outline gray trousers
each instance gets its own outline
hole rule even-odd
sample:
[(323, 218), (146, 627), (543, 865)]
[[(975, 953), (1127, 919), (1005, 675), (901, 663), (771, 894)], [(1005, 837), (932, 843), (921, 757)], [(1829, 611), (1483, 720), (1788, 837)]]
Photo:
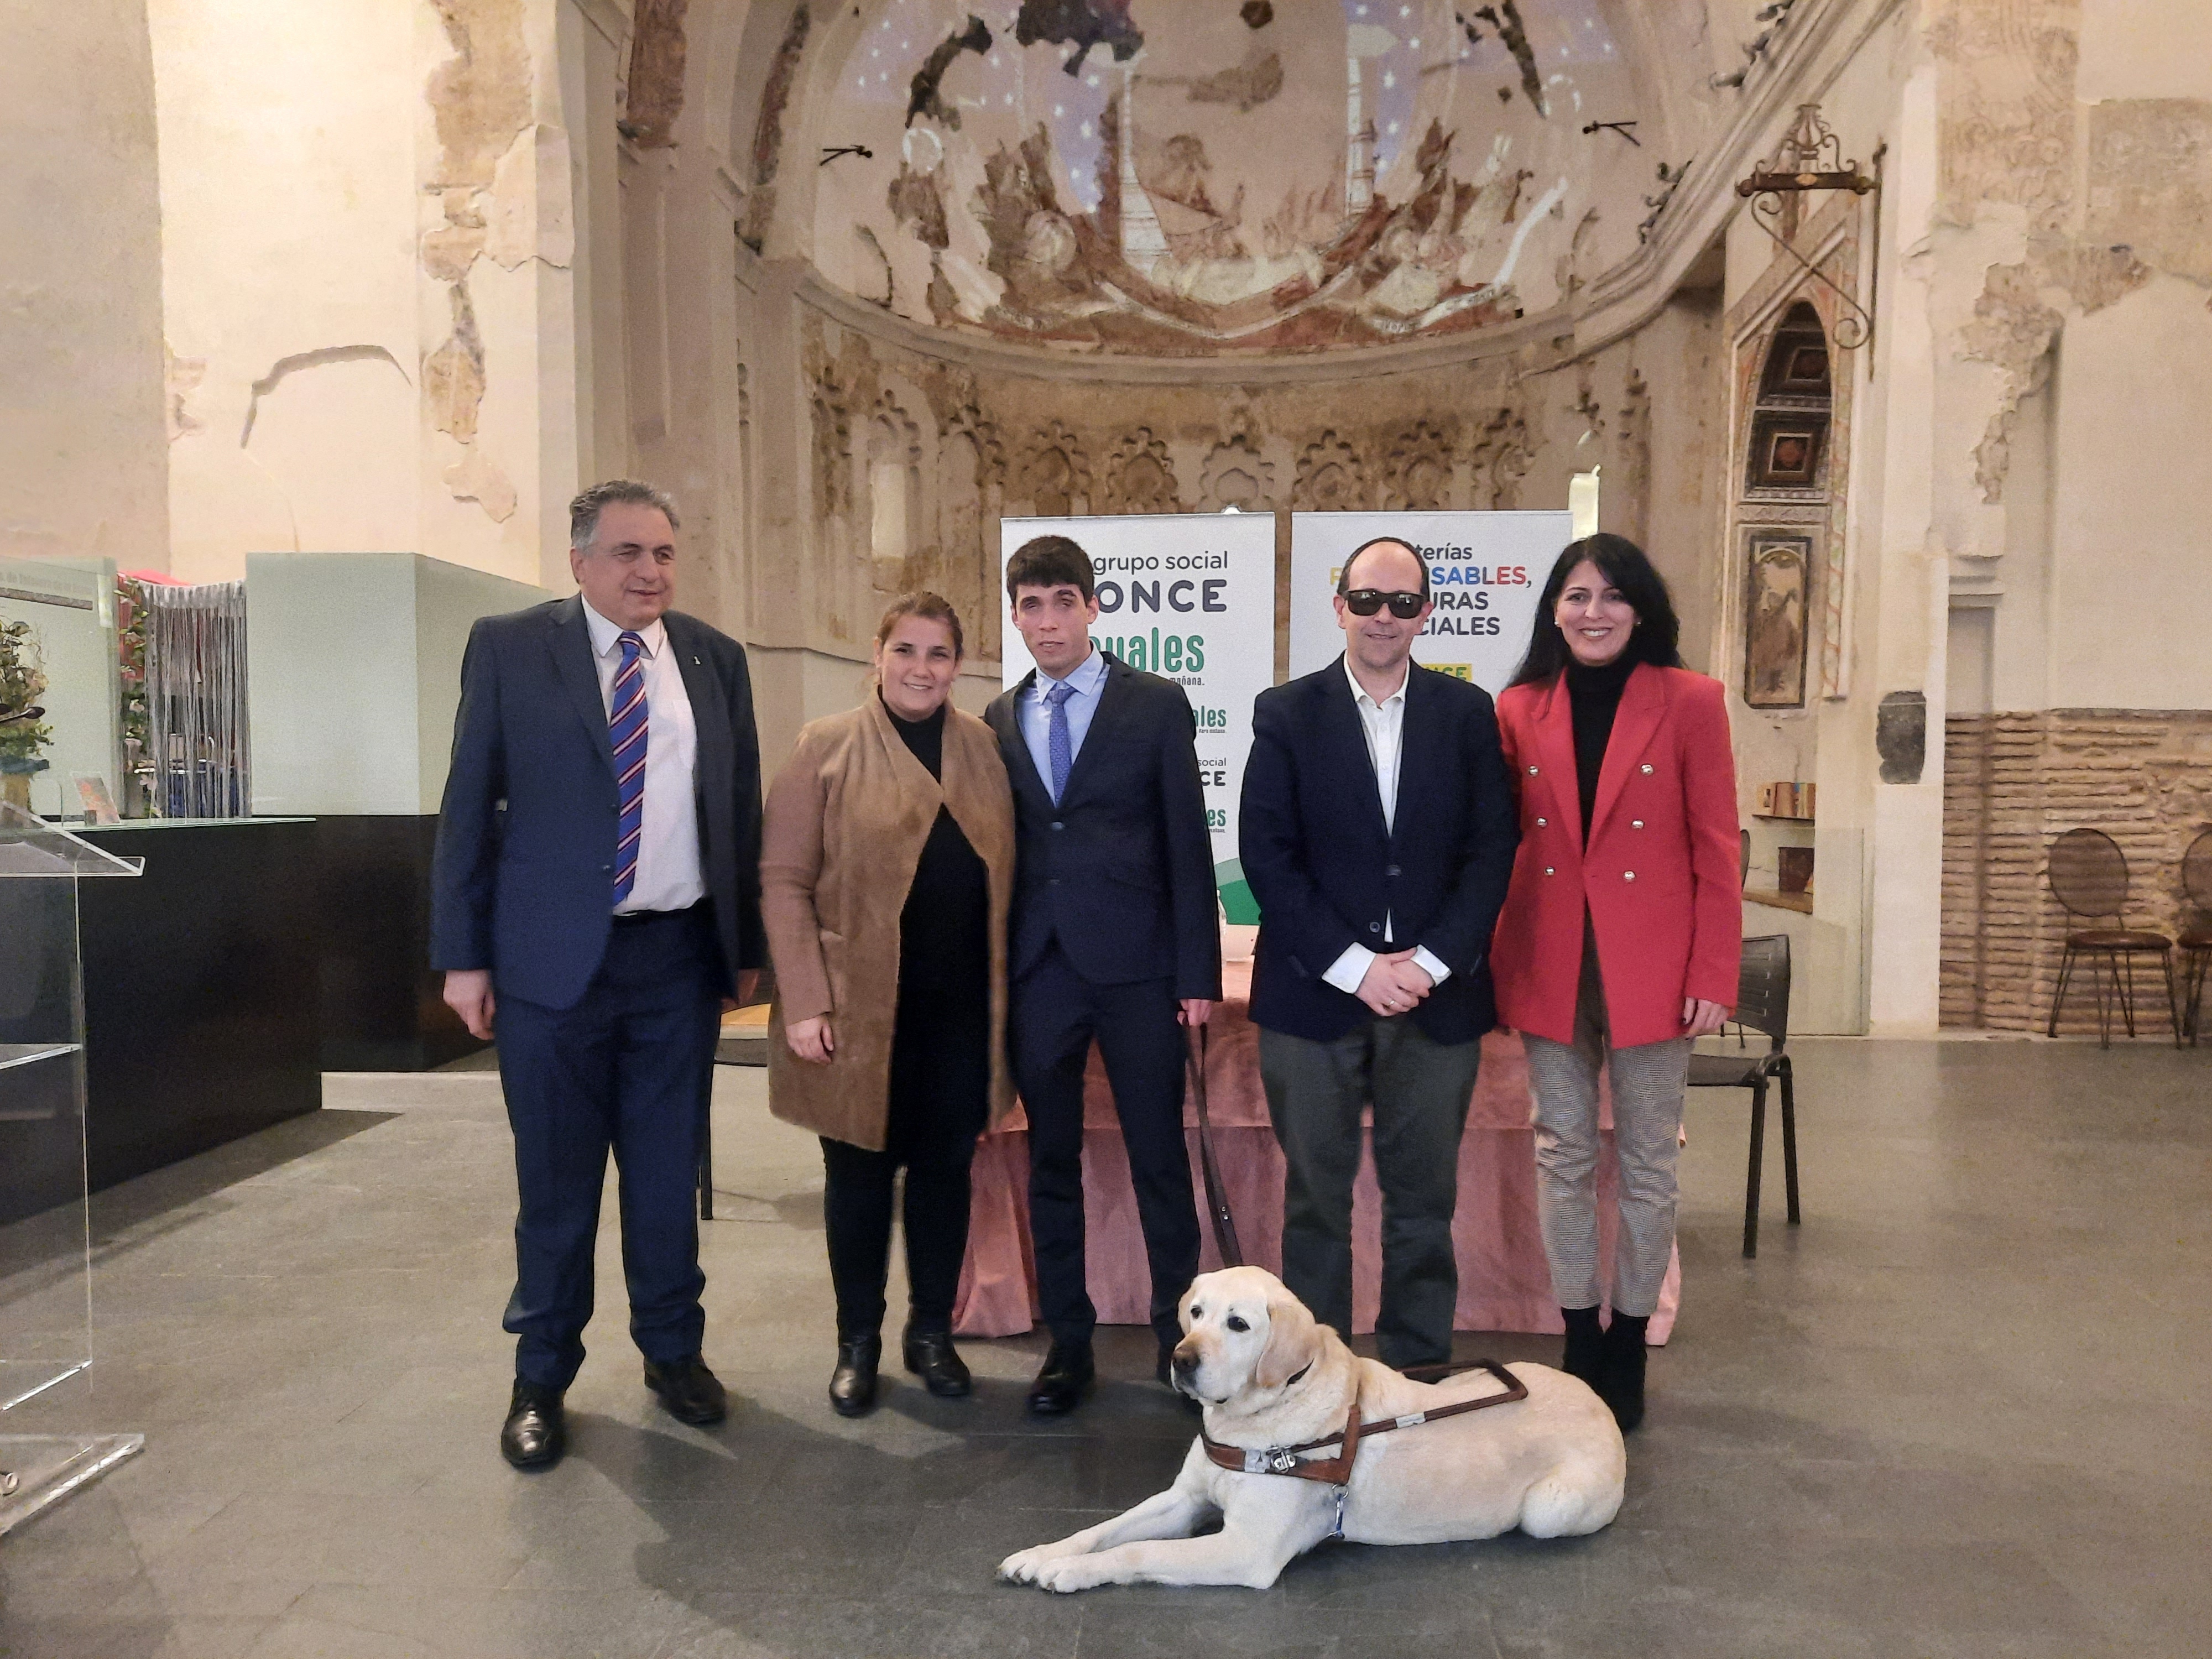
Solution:
[(1325, 1042), (1261, 1029), (1258, 1043), (1262, 1082), (1286, 1167), (1282, 1249), (1284, 1282), (1316, 1316), (1348, 1339), (1352, 1325), (1352, 1190), (1362, 1153), (1361, 1113), (1372, 1103), (1374, 1158), (1382, 1200), (1381, 1306), (1375, 1333), (1382, 1361), (1397, 1368), (1449, 1361), (1458, 1283), (1452, 1237), (1460, 1144), (1479, 1066), (1480, 1044), (1437, 1044), (1402, 1017), (1366, 1019), (1342, 1038)]
[(1595, 945), (1587, 925), (1572, 1044), (1523, 1034), (1532, 1089), (1540, 1224), (1559, 1304), (1564, 1309), (1595, 1308), (1604, 1297), (1598, 1273), (1599, 1232), (1595, 1171), (1600, 1146), (1598, 1073), (1601, 1063), (1608, 1068), (1620, 1177), (1619, 1212), (1611, 1303), (1616, 1312), (1645, 1317), (1654, 1313), (1674, 1245), (1677, 1194), (1676, 1172), (1690, 1043), (1685, 1037), (1624, 1048), (1611, 1046)]

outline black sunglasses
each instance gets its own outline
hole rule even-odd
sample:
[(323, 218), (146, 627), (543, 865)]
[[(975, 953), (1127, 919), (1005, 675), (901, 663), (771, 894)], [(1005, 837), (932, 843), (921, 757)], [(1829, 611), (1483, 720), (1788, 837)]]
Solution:
[(1341, 595), (1347, 608), (1357, 617), (1372, 617), (1387, 604), (1392, 616), (1399, 620), (1413, 620), (1418, 617), (1427, 602), (1425, 596), (1418, 592), (1387, 592), (1370, 588), (1346, 591)]

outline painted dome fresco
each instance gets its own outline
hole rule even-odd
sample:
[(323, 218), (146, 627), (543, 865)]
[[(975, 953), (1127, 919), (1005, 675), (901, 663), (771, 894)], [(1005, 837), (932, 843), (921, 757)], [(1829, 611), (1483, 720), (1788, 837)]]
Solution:
[(1595, 0), (884, 0), (854, 33), (820, 108), (812, 255), (827, 280), (920, 323), (1047, 345), (1162, 356), (1364, 346), (1469, 331), (1549, 310), (1635, 247), (1656, 154), (1636, 137), (1638, 78)]

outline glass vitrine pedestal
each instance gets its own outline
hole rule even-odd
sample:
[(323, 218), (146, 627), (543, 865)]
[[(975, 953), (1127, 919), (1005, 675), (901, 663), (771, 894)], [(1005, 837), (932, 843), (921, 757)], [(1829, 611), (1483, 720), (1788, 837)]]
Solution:
[(66, 1387), (87, 1374), (94, 1361), (89, 1218), (87, 1186), (84, 1021), (78, 927), (78, 884), (83, 880), (137, 876), (143, 861), (117, 858), (5, 802), (0, 802), (0, 1533), (58, 1501), (143, 1447), (143, 1435), (76, 1430), (53, 1406), (90, 1400), (88, 1390)]

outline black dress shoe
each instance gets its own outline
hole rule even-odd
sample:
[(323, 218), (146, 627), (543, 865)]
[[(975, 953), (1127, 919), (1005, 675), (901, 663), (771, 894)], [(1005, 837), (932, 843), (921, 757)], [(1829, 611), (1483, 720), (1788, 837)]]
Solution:
[(699, 1355), (694, 1355), (662, 1365), (648, 1360), (644, 1364), (644, 1382), (670, 1413), (684, 1423), (702, 1426), (721, 1423), (726, 1413), (726, 1391)]
[(950, 1330), (918, 1330), (909, 1325), (902, 1335), (902, 1358), (906, 1370), (918, 1376), (929, 1393), (939, 1397), (962, 1397), (972, 1393), (972, 1374), (955, 1350)]
[(1095, 1378), (1095, 1364), (1090, 1343), (1054, 1340), (1026, 1399), (1030, 1413), (1042, 1416), (1061, 1416), (1074, 1409)]
[(851, 1340), (839, 1340), (836, 1364), (828, 1389), (832, 1409), (845, 1417), (856, 1417), (869, 1412), (875, 1401), (882, 1344), (879, 1335)]
[(1597, 1306), (1561, 1310), (1565, 1328), (1565, 1340), (1559, 1370), (1582, 1381), (1602, 1395), (1606, 1369), (1603, 1334)]
[(547, 1468), (558, 1462), (566, 1449), (565, 1417), (562, 1392), (517, 1379), (514, 1386), (508, 1412), (501, 1432), (500, 1446), (502, 1455), (514, 1467), (520, 1469)]

